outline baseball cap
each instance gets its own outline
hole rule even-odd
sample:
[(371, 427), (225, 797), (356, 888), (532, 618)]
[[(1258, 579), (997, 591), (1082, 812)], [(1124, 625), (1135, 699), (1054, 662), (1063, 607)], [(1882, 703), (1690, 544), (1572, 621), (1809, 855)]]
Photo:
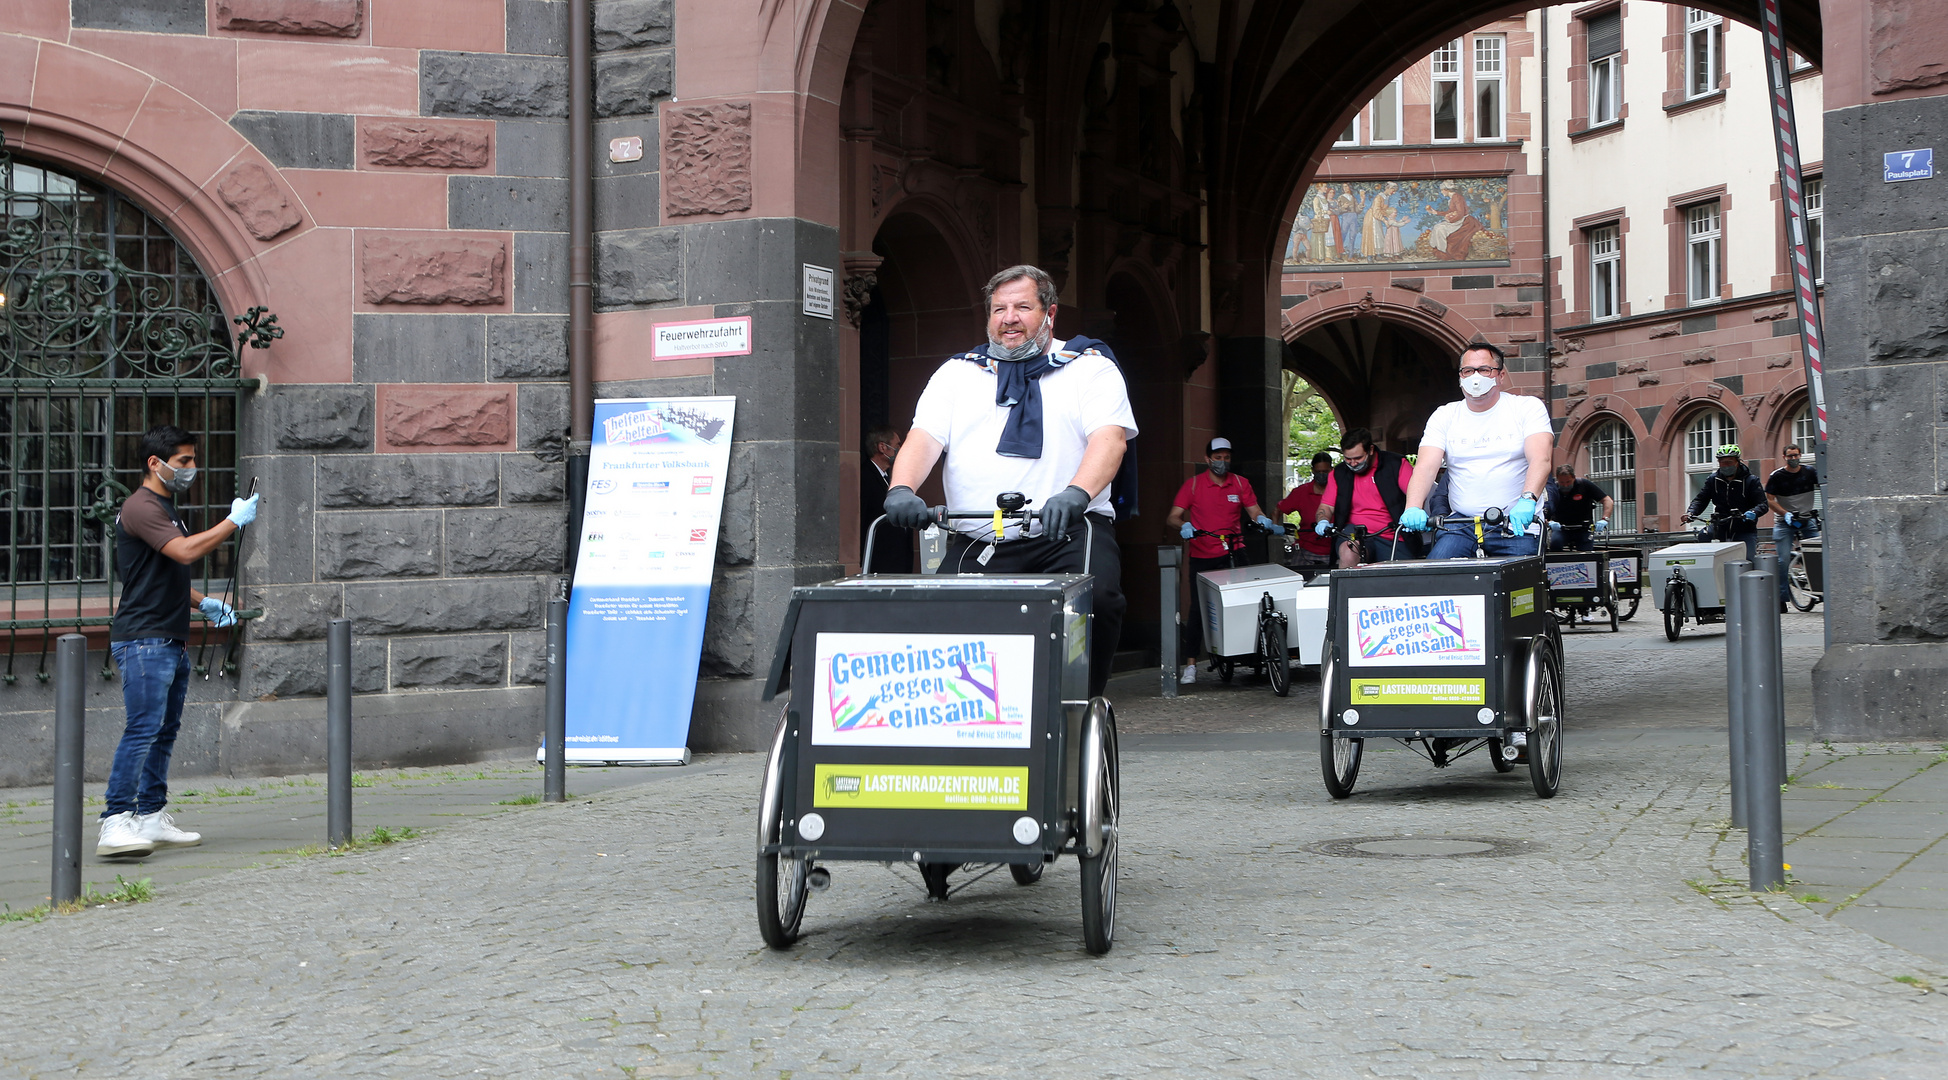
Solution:
[(1232, 445), (1229, 440), (1221, 437), (1211, 439), (1207, 447), (1207, 454), (1219, 450), (1229, 450), (1233, 449)]

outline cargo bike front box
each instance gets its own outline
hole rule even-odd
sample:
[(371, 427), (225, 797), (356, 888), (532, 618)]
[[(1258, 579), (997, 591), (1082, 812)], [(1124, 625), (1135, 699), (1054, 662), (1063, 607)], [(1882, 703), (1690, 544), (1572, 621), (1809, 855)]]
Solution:
[(1618, 619), (1626, 622), (1636, 613), (1642, 594), (1645, 558), (1645, 548), (1628, 543), (1621, 543), (1599, 540), (1599, 549), (1608, 552), (1612, 586), (1618, 605)]
[(1648, 554), (1645, 575), (1651, 585), (1659, 589), (1659, 606), (1662, 611), (1667, 640), (1677, 641), (1685, 623), (1690, 620), (1700, 625), (1723, 621), (1732, 584), (1729, 563), (1746, 559), (1746, 546), (1740, 541), (1701, 541), (1676, 544)]
[(1118, 765), (1113, 713), (1105, 698), (1088, 698), (1092, 579), (1088, 576), (881, 575), (795, 588), (767, 695), (790, 689), (765, 774), (758, 829), (758, 913), (765, 940), (780, 949), (796, 939), (808, 888), (822, 890), (831, 878), (821, 863), (858, 860), (931, 867), (1007, 863), (1017, 883), (1033, 884), (1059, 853), (1082, 859), (1084, 943), (1093, 953), (1108, 951), (1114, 927)]
[(1620, 619), (1614, 587), (1612, 557), (1605, 548), (1586, 552), (1578, 551), (1549, 552), (1545, 555), (1549, 592), (1549, 606), (1561, 625), (1573, 625), (1576, 619), (1600, 612), (1607, 614), (1607, 624), (1610, 632), (1618, 632)]
[[(1333, 571), (1326, 661), (1323, 668), (1320, 723), (1322, 771), (1329, 794), (1341, 799), (1351, 795), (1367, 738), (1394, 738), (1420, 751), (1439, 768), (1477, 749), (1485, 749), (1497, 772), (1509, 772), (1526, 756), (1536, 795), (1548, 799), (1558, 790), (1561, 766), (1562, 686), (1559, 637), (1551, 617), (1543, 558), (1527, 556), (1377, 564)], [(1522, 732), (1527, 747), (1518, 749), (1512, 736)]]

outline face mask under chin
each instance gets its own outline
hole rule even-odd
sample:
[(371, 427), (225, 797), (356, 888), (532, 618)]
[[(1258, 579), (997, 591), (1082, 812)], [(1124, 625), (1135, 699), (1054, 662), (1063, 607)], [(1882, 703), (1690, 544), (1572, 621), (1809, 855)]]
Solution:
[(1010, 349), (999, 344), (991, 337), (986, 349), (987, 355), (992, 359), (1002, 361), (1018, 361), (1032, 358), (1045, 353), (1052, 338), (1047, 318), (1045, 315), (1041, 325), (1036, 332), (1020, 345)]
[(1373, 458), (1370, 454), (1357, 462), (1348, 461), (1347, 464), (1351, 471), (1356, 474), (1362, 474), (1371, 467)]

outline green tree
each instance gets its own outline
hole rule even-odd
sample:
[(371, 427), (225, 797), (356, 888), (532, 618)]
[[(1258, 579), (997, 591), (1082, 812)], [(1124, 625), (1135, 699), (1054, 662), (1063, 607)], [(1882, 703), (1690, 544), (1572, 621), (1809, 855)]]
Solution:
[(1333, 452), (1336, 458), (1342, 432), (1337, 419), (1329, 404), (1317, 389), (1288, 370), (1283, 372), (1283, 402), (1286, 420), (1287, 440), (1287, 458), (1285, 474), (1289, 478), (1295, 473), (1309, 475), (1308, 462), (1317, 451), (1324, 450)]

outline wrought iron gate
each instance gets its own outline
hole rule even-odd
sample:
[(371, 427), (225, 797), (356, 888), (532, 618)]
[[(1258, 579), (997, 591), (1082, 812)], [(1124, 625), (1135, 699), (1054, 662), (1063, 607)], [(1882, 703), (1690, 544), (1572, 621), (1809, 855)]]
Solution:
[[(224, 314), (192, 255), (160, 223), (118, 193), (43, 165), (15, 159), (0, 142), (0, 440), (0, 538), (5, 544), (6, 607), (0, 620), (9, 640), (3, 683), (15, 683), (17, 658), (29, 650), (38, 653), (37, 676), (46, 680), (48, 641), (58, 633), (110, 624), (119, 590), (114, 571), (114, 519), (121, 503), (142, 479), (139, 439), (154, 424), (172, 423), (196, 435), (202, 467), (197, 483), (176, 501), (191, 528), (204, 528), (226, 513), (238, 487), (238, 410), (243, 380)], [(195, 587), (221, 597), (234, 583), (235, 544), (224, 544), (203, 560)], [(255, 346), (281, 334), (259, 308), (237, 321)], [(204, 670), (212, 631), (200, 622), (197, 665)], [(233, 638), (225, 633), (220, 655), (233, 670)]]

